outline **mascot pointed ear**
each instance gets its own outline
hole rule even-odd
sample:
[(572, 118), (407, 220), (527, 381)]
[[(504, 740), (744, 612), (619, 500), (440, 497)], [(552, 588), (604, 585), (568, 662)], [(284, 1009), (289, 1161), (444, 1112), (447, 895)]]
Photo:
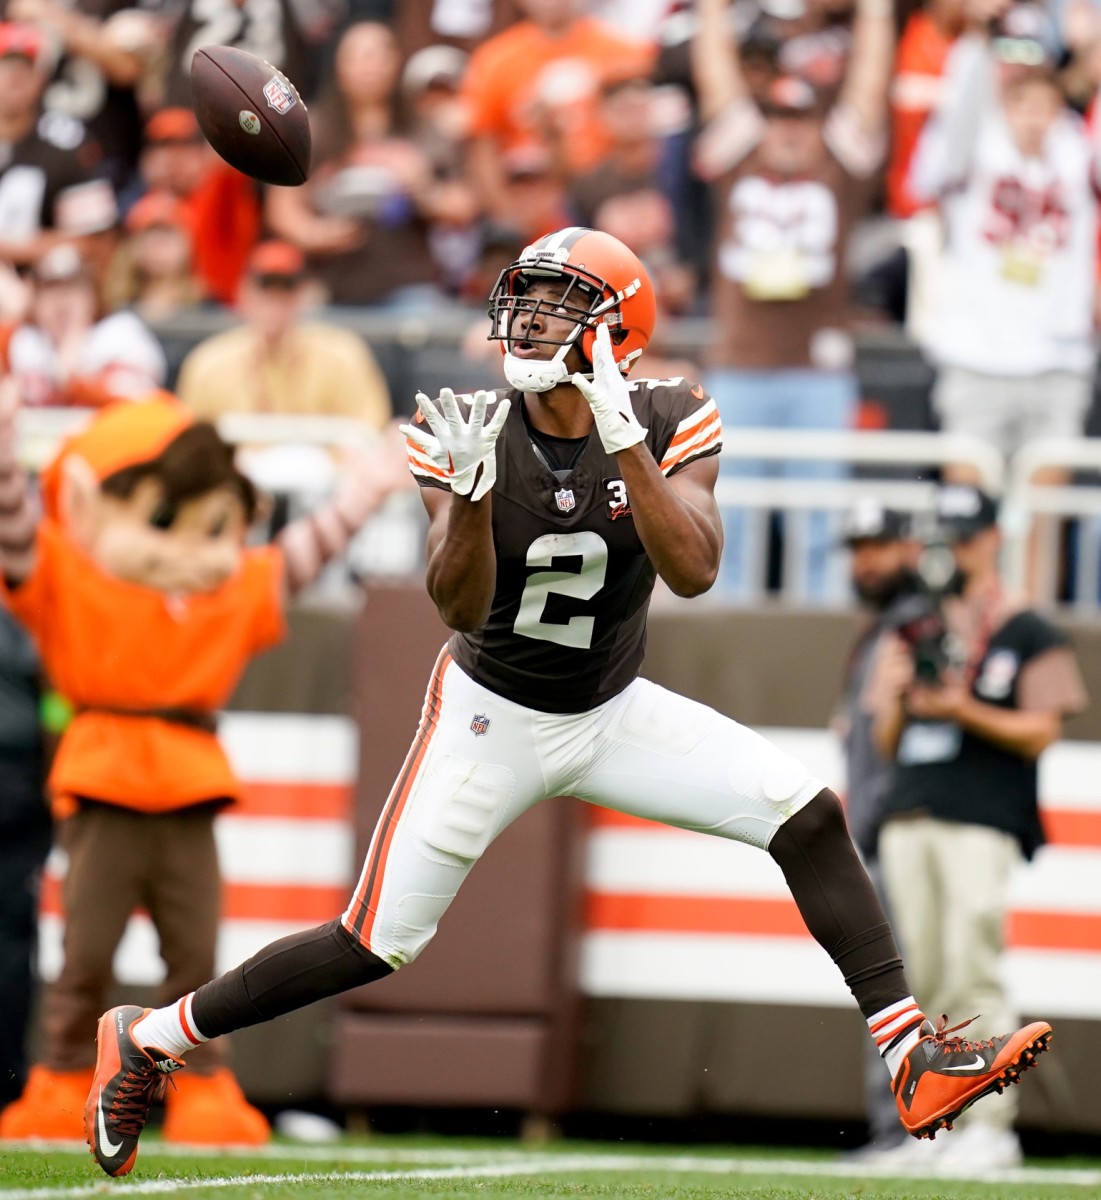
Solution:
[(99, 481), (91, 464), (79, 454), (71, 453), (64, 457), (60, 465), (57, 502), (60, 521), (81, 548), (90, 552), (98, 529), (101, 502)]

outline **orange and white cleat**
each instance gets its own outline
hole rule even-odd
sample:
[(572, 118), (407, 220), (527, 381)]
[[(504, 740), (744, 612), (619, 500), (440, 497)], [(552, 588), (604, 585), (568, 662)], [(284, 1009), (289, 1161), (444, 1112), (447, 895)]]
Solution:
[(934, 1138), (939, 1129), (952, 1129), (952, 1123), (963, 1111), (980, 1098), (1017, 1082), (1022, 1072), (1034, 1064), (1037, 1056), (1048, 1049), (1052, 1036), (1051, 1026), (1044, 1022), (1034, 1022), (1013, 1033), (980, 1041), (948, 1036), (967, 1026), (970, 1020), (947, 1029), (945, 1016), (940, 1016), (935, 1030), (927, 1021), (922, 1027), (923, 1036), (904, 1059), (892, 1082), (901, 1123), (916, 1138)]
[(84, 1108), (85, 1138), (98, 1164), (109, 1175), (118, 1177), (129, 1173), (136, 1159), (139, 1137), (146, 1123), (151, 1105), (163, 1096), (168, 1074), (184, 1066), (183, 1061), (153, 1047), (143, 1048), (134, 1041), (130, 1032), (134, 1024), (151, 1010), (130, 1005), (111, 1008), (100, 1018), (97, 1031), (97, 1060), (92, 1084)]

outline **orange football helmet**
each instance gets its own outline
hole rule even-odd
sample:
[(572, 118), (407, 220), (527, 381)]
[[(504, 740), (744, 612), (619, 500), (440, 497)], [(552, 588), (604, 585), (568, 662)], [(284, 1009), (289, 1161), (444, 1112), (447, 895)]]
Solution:
[[(489, 312), (494, 324), (489, 339), (501, 341), (506, 378), (513, 387), (534, 393), (547, 390), (570, 377), (564, 360), (571, 346), (577, 344), (590, 366), (596, 329), (601, 322), (609, 326), (614, 357), (625, 375), (651, 339), (656, 319), (656, 303), (653, 285), (641, 261), (623, 242), (604, 232), (581, 227), (569, 227), (544, 236), (523, 250), (519, 258), (501, 272), (490, 295)], [(575, 319), (575, 325), (564, 338), (526, 337), (527, 341), (560, 347), (550, 360), (523, 359), (510, 352), (515, 322), (522, 313), (526, 323), (539, 308)], [(533, 282), (550, 278), (564, 281), (561, 298), (526, 300), (524, 295)]]

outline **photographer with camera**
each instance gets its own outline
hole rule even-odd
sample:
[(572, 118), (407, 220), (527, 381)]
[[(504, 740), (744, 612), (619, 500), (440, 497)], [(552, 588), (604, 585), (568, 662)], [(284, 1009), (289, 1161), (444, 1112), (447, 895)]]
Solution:
[[(1029, 860), (1044, 840), (1038, 809), (1037, 764), (1041, 752), (1061, 737), (1064, 718), (1083, 709), (1087, 697), (1074, 655), (1064, 635), (1041, 616), (1013, 602), (999, 575), (1000, 534), (994, 500), (971, 485), (941, 487), (936, 499), (936, 523), (917, 565), (926, 593), (880, 641), (867, 688), (876, 745), (893, 766), (884, 795), (878, 854), (898, 936), (918, 998), (927, 1011), (977, 1014), (965, 1037), (983, 1038), (1013, 1019), (1001, 971), (1010, 876), (1021, 857)], [(1010, 1100), (997, 1105), (978, 1104), (962, 1118), (940, 1157), (981, 1169), (1016, 1165), (1022, 1156), (1012, 1124), (1017, 1106)]]

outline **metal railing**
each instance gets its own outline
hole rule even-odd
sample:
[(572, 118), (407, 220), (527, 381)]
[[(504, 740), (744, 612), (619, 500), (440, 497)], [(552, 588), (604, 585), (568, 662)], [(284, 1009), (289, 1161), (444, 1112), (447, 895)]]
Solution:
[[(1023, 591), (1028, 578), (1031, 531), (1045, 519), (1074, 522), (1075, 587), (1069, 603), (1084, 611), (1098, 611), (1101, 582), (1101, 439), (1040, 439), (1022, 448), (1008, 464), (992, 446), (968, 435), (903, 431), (803, 431), (741, 428), (727, 431), (722, 463), (754, 462), (773, 472), (783, 463), (843, 464), (845, 478), (721, 475), (715, 493), (721, 507), (749, 509), (759, 520), (778, 510), (795, 518), (820, 510), (838, 517), (861, 497), (873, 494), (889, 506), (915, 514), (931, 511), (939, 471), (949, 464), (969, 465), (980, 485), (1001, 498), (1006, 575), (1013, 588)], [(225, 439), (248, 450), (299, 447), (338, 452), (328, 459), (331, 469), (303, 469), (304, 459), (272, 455), (257, 473), (262, 488), (289, 496), (291, 505), (315, 499), (336, 481), (338, 453), (349, 448), (369, 449), (378, 434), (352, 417), (229, 414), (217, 421)], [(352, 554), (355, 573), (398, 575), (417, 572), (422, 565), (423, 516), (414, 494), (398, 497), (365, 530)], [(91, 418), (88, 409), (26, 409), (19, 414), (20, 457), (34, 471), (47, 462), (63, 439)], [(1055, 604), (1058, 573), (1051, 555), (1032, 597), (1040, 603)], [(1037, 483), (1038, 472), (1062, 471), (1072, 483)], [(1097, 473), (1097, 482), (1081, 478), (1082, 473)], [(1052, 556), (1062, 544), (1051, 538)]]
[[(1023, 446), (1009, 463), (1001, 517), (1006, 543), (1005, 568), (1009, 584), (1022, 591), (1028, 586), (1036, 603), (1055, 604), (1059, 586), (1063, 540), (1059, 535), (1058, 522), (1070, 520), (1075, 524), (1066, 546), (1073, 558), (1073, 583), (1069, 603), (1081, 611), (1098, 612), (1101, 583), (1101, 440), (1082, 438), (1042, 438)], [(1032, 542), (1038, 531), (1043, 536), (1039, 546)], [(1093, 480), (1081, 476), (1082, 471), (1097, 474)], [(1038, 474), (1047, 474), (1051, 482), (1036, 479)]]
[[(937, 471), (950, 464), (966, 464), (984, 488), (997, 495), (1002, 490), (1006, 466), (998, 450), (971, 435), (892, 431), (828, 431), (737, 428), (725, 430), (722, 463), (727, 469), (741, 462), (755, 473), (742, 477), (723, 472), (716, 487), (716, 498), (723, 512), (747, 510), (744, 518), (749, 524), (738, 541), (728, 540), (728, 552), (742, 557), (734, 572), (720, 575), (716, 596), (736, 603), (754, 602), (766, 596), (769, 561), (766, 523), (775, 510), (785, 514), (781, 599), (797, 603), (846, 604), (851, 600), (846, 559), (837, 543), (842, 515), (860, 498), (873, 493), (887, 506), (915, 514), (932, 510)], [(817, 466), (837, 466), (837, 475), (817, 478), (775, 473), (794, 464), (802, 464), (809, 473)], [(819, 513), (829, 519), (812, 526)], [(813, 554), (820, 560), (817, 566), (808, 565)]]

